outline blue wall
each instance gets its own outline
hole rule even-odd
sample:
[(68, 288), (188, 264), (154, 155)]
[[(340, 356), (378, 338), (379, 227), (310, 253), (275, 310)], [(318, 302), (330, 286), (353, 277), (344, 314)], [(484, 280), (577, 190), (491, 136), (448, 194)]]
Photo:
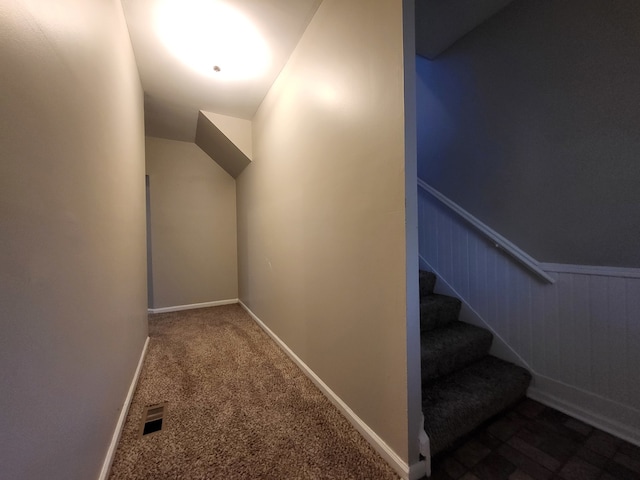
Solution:
[(538, 260), (557, 263), (640, 267), (640, 125), (640, 5), (636, 0), (515, 0), (511, 5), (466, 36), (432, 62), (417, 56), (419, 176)]

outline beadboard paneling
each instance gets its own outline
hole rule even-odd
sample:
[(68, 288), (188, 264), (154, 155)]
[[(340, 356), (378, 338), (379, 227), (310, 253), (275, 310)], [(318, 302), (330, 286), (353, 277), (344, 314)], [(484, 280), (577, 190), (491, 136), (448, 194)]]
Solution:
[(557, 281), (553, 284), (544, 282), (499, 250), (466, 222), (424, 191), (419, 190), (419, 228), (421, 257), (478, 316), (497, 335), (523, 360), (534, 375), (533, 391), (538, 392), (536, 396), (635, 443), (640, 443), (640, 323), (640, 279), (606, 274), (602, 270), (595, 273), (556, 272), (550, 273)]

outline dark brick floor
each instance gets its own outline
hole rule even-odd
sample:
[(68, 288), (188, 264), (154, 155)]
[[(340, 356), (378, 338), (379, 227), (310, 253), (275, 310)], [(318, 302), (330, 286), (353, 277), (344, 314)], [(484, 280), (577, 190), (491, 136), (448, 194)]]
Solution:
[(431, 480), (546, 480), (550, 479), (569, 480), (640, 480), (640, 448), (530, 399), (525, 399), (512, 409), (481, 428), (470, 436), (457, 448), (442, 455), (434, 460)]

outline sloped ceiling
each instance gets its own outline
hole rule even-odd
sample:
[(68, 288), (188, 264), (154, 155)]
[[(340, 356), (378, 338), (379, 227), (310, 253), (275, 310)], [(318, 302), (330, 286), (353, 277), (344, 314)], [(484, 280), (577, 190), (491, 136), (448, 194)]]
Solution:
[[(251, 119), (272, 84), (285, 64), (322, 0), (122, 0), (124, 10), (145, 96), (145, 125), (147, 135), (191, 142), (195, 140), (198, 117), (200, 110), (246, 119)], [(221, 63), (222, 75), (216, 77), (211, 64), (211, 71), (203, 73), (194, 70), (165, 46), (158, 24), (159, 12), (172, 3), (182, 10), (205, 3), (206, 6), (220, 4), (233, 10), (255, 28), (258, 36), (264, 41), (267, 63), (262, 75), (232, 81), (224, 79), (225, 65)], [(221, 45), (211, 45), (212, 50)], [(215, 18), (211, 18), (213, 28)]]
[[(231, 176), (235, 178), (250, 164), (251, 160), (250, 155), (241, 149), (241, 145), (233, 135), (219, 126), (221, 123), (216, 121), (215, 114), (201, 111), (198, 117), (195, 142), (199, 147), (213, 159)], [(246, 128), (250, 131), (251, 125), (249, 120), (238, 120), (246, 122)], [(225, 117), (231, 119), (235, 117)]]
[(416, 52), (423, 57), (433, 60), (458, 40), (509, 4), (513, 0), (416, 0)]

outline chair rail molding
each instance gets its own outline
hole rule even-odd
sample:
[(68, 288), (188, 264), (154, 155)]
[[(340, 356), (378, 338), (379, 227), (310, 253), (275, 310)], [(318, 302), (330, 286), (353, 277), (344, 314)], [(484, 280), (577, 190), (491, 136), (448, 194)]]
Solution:
[(491, 241), (495, 248), (502, 250), (540, 278), (551, 284), (555, 283), (555, 279), (544, 270), (540, 263), (510, 241), (488, 226), (474, 216), (459, 205), (422, 180), (418, 179), (418, 186), (435, 198), (467, 222)]

